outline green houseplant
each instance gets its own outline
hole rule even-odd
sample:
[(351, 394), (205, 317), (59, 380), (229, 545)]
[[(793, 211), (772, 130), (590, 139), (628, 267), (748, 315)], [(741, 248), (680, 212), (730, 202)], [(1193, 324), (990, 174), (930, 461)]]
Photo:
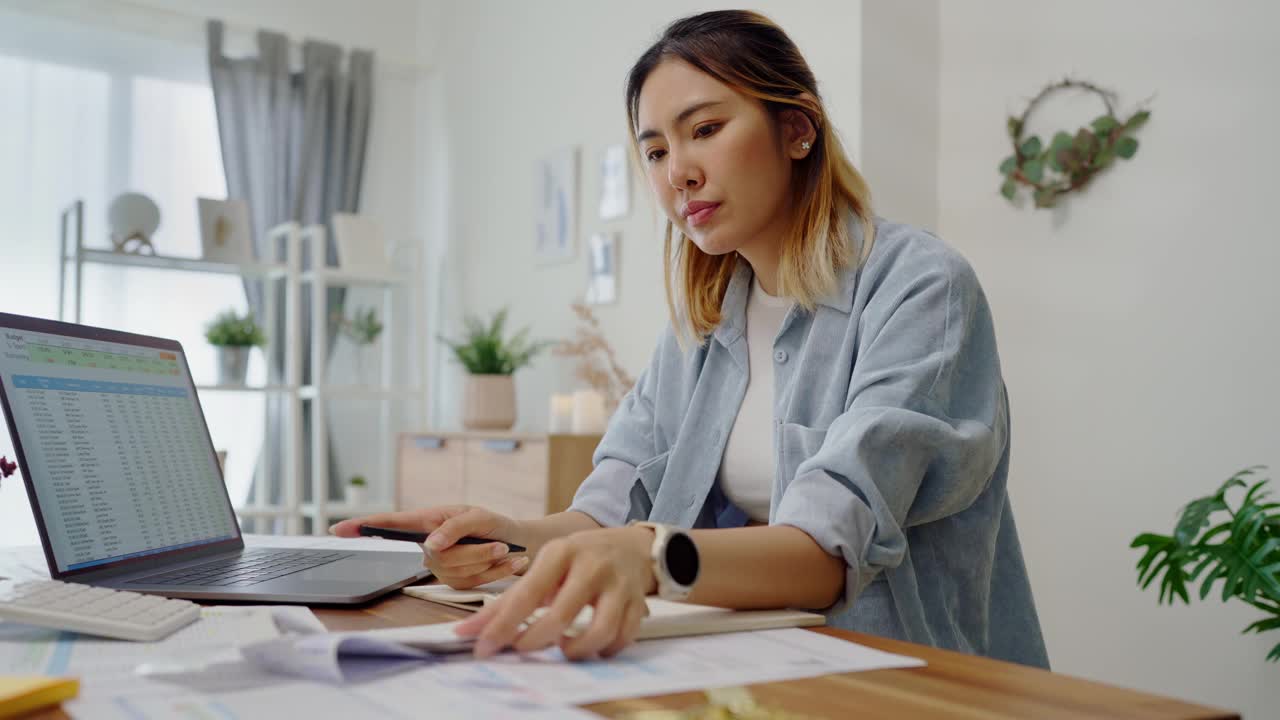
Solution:
[[(1160, 578), (1159, 602), (1173, 604), (1176, 598), (1189, 603), (1188, 586), (1200, 581), (1199, 598), (1205, 600), (1220, 580), (1222, 602), (1235, 598), (1267, 614), (1244, 629), (1244, 633), (1259, 633), (1280, 629), (1280, 511), (1280, 503), (1271, 502), (1266, 479), (1250, 483), (1246, 480), (1263, 468), (1256, 466), (1241, 471), (1226, 481), (1214, 494), (1193, 500), (1182, 509), (1172, 535), (1144, 533), (1132, 540), (1131, 548), (1146, 548), (1137, 565), (1139, 586), (1145, 589)], [(1280, 643), (1266, 656), (1269, 661), (1280, 660)], [(1232, 505), (1227, 495), (1243, 493), (1238, 504)]]
[(366, 504), (368, 484), (367, 479), (362, 475), (354, 475), (348, 481), (345, 497), (346, 502), (350, 505), (357, 508)]
[(266, 344), (264, 333), (251, 314), (240, 315), (229, 309), (217, 315), (206, 327), (205, 336), (209, 343), (218, 349), (219, 384), (228, 385), (245, 385), (250, 349)]
[(521, 329), (508, 339), (504, 335), (508, 312), (507, 307), (496, 311), (487, 324), (474, 315), (464, 317), (464, 335), (462, 340), (456, 341), (443, 337), (439, 338), (452, 350), (455, 358), (469, 373), (464, 395), (464, 426), (470, 429), (508, 429), (514, 425), (516, 414), (513, 375), (517, 370), (529, 364), (536, 355), (551, 344), (545, 341), (529, 341), (529, 327)]
[(356, 372), (359, 383), (372, 384), (367, 376), (371, 361), (369, 357), (378, 338), (385, 329), (373, 307), (363, 308), (357, 307), (349, 318), (339, 309), (333, 316), (339, 332), (357, 345), (355, 350)]

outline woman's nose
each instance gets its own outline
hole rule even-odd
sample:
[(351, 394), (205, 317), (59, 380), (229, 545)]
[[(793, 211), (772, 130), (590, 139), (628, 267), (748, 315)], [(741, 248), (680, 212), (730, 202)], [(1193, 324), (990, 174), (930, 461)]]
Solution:
[(677, 156), (675, 152), (670, 152), (668, 159), (668, 180), (672, 187), (678, 190), (685, 190), (694, 189), (700, 186), (704, 179), (701, 172), (694, 163), (690, 162), (683, 156)]

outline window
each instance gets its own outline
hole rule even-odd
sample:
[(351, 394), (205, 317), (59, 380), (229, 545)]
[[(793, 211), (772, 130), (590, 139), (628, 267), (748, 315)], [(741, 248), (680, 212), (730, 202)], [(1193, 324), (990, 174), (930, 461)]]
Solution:
[[(226, 196), (211, 89), (208, 84), (204, 49), (35, 15), (0, 10), (0, 93), (6, 107), (0, 122), (0, 310), (44, 317), (57, 317), (59, 214), (77, 198), (85, 202), (85, 245), (110, 249), (107, 209), (112, 198), (125, 191), (144, 192), (161, 210), (161, 225), (153, 240), (159, 254), (196, 257), (201, 254), (195, 198)], [(241, 282), (237, 277), (86, 265), (84, 280), (84, 323), (181, 340), (198, 385), (215, 382), (215, 355), (202, 336), (205, 322), (223, 308), (247, 309)], [(215, 446), (228, 450), (227, 485), (236, 505), (245, 499), (262, 439), (262, 397), (203, 392), (202, 400)], [(0, 490), (0, 545), (38, 543), (23, 486), (11, 478)], [(0, 454), (14, 455), (6, 432), (0, 440)], [(251, 371), (259, 380), (265, 375), (260, 356)]]

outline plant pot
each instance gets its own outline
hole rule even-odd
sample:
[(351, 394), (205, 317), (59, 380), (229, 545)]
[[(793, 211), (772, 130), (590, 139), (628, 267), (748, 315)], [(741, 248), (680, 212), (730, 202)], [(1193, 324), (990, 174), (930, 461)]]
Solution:
[(218, 384), (223, 385), (244, 385), (246, 381), (251, 346), (218, 346)]
[(381, 386), (379, 357), (376, 345), (372, 344), (358, 345), (355, 350), (355, 372), (356, 380), (355, 384), (370, 387)]
[(463, 424), (465, 428), (475, 430), (509, 430), (516, 422), (516, 407), (513, 377), (509, 375), (468, 375), (464, 393)]
[(350, 506), (357, 508), (361, 507), (367, 504), (368, 494), (368, 486), (358, 486), (350, 484), (346, 486), (345, 495), (345, 502)]

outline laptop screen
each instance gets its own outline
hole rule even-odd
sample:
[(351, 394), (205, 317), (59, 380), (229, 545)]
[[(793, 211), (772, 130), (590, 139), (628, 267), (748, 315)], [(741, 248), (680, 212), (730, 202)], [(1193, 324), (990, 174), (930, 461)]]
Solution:
[(239, 532), (182, 351), (3, 326), (0, 337), (0, 378), (28, 478), (56, 566), (64, 573), (160, 553), (238, 538)]

